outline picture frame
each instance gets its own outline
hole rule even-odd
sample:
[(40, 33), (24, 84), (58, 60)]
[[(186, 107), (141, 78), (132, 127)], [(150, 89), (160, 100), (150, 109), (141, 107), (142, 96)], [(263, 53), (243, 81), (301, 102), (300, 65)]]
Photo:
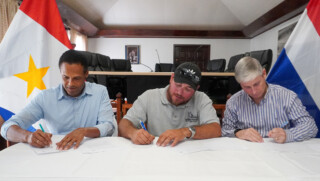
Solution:
[(285, 45), (290, 36), (294, 29), (297, 23), (296, 21), (295, 23), (291, 24), (284, 28), (278, 31), (278, 43), (277, 52), (277, 56), (278, 58)]
[(130, 60), (131, 64), (140, 64), (140, 45), (125, 45), (125, 59)]

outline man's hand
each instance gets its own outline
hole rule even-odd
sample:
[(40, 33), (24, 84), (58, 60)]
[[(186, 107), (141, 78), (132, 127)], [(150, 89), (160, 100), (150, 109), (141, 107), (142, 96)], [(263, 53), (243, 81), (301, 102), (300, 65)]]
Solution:
[(286, 139), (286, 133), (284, 129), (280, 128), (275, 128), (271, 130), (268, 134), (269, 137), (274, 139), (275, 142), (280, 143), (285, 143)]
[(241, 139), (242, 139), (254, 142), (263, 142), (263, 139), (259, 132), (253, 128), (247, 128), (249, 129), (244, 129), (237, 132), (235, 136)]
[(32, 133), (27, 136), (27, 143), (35, 147), (42, 148), (48, 146), (50, 146), (52, 143), (51, 139), (52, 135), (53, 134), (47, 133), (45, 133), (40, 130), (36, 130), (36, 131)]
[(131, 140), (134, 144), (143, 145), (151, 144), (155, 137), (155, 136), (152, 135), (147, 132), (146, 130), (142, 129), (137, 129), (133, 134), (131, 138)]
[(168, 130), (163, 133), (160, 135), (158, 140), (157, 143), (158, 146), (166, 146), (171, 142), (172, 142), (171, 146), (174, 146), (179, 142), (183, 140), (189, 135), (191, 134), (188, 128), (183, 128), (179, 129), (176, 129)]
[(60, 142), (56, 143), (57, 147), (57, 149), (62, 150), (66, 150), (70, 149), (75, 143), (74, 149), (77, 149), (79, 146), (81, 142), (86, 134), (86, 129), (84, 128), (78, 128), (65, 136)]

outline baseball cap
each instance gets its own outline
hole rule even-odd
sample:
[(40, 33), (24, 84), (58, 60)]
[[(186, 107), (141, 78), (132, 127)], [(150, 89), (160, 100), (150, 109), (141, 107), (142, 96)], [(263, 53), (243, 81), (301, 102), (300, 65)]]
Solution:
[(181, 64), (176, 68), (174, 75), (174, 81), (178, 83), (185, 83), (189, 85), (195, 90), (196, 90), (198, 85), (200, 84), (201, 76), (201, 72), (199, 68), (196, 64), (190, 62), (186, 62)]

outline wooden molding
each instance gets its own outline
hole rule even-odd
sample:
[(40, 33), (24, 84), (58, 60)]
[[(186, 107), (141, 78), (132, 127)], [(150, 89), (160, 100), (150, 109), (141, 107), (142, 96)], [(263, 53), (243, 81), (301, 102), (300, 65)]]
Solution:
[(81, 16), (76, 12), (68, 6), (64, 4), (61, 0), (56, 0), (59, 11), (64, 24), (71, 27), (79, 32), (88, 36), (88, 37), (93, 36), (98, 33), (98, 28), (92, 24), (87, 20)]
[(249, 38), (252, 38), (276, 26), (300, 14), (303, 12), (309, 0), (296, 0), (298, 1), (290, 0), (285, 0), (277, 6), (269, 11), (265, 14), (244, 28), (242, 31), (245, 36)]
[(245, 38), (245, 37), (241, 31), (206, 31), (184, 30), (158, 30), (136, 29), (108, 29), (106, 30), (101, 30), (94, 36), (90, 36), (93, 38), (101, 37), (110, 38), (218, 38), (216, 39), (223, 38)]

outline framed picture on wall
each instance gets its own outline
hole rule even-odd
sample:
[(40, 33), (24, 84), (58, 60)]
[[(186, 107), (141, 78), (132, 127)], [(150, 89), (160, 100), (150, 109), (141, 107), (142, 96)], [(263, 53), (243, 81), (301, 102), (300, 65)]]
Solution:
[(294, 29), (297, 23), (298, 22), (294, 23), (280, 30), (279, 29), (278, 36), (278, 45), (277, 52), (277, 56), (278, 58), (285, 45), (290, 36)]
[(125, 59), (130, 60), (131, 64), (139, 64), (140, 62), (140, 45), (125, 45)]

